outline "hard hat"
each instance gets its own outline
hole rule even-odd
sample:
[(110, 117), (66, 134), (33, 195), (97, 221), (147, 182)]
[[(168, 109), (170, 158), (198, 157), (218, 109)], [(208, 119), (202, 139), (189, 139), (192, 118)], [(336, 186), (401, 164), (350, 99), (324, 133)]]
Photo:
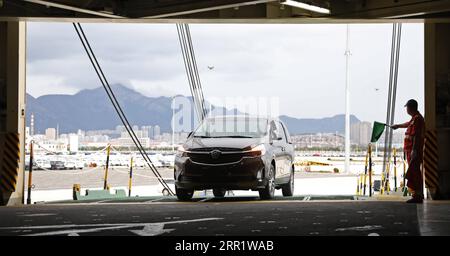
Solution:
[(405, 107), (409, 107), (413, 109), (418, 109), (418, 102), (416, 101), (417, 100), (411, 99), (410, 100), (409, 99), (405, 105)]

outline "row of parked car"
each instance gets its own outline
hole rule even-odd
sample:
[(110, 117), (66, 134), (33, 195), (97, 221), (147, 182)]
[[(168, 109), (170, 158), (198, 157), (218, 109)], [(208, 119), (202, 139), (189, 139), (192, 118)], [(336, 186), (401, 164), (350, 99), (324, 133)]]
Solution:
[[(46, 160), (34, 160), (33, 163), (33, 170), (74, 170), (78, 169), (80, 170), (84, 168), (84, 163), (75, 161), (64, 161), (56, 160), (52, 161)], [(28, 159), (25, 164), (25, 169), (28, 170), (30, 166), (29, 161)]]
[[(97, 167), (106, 165), (106, 153), (104, 152), (99, 154), (81, 153), (77, 155), (35, 155), (33, 162), (33, 170), (69, 170), (82, 169), (85, 167)], [(174, 165), (174, 154), (156, 154), (148, 154), (153, 164), (157, 167), (168, 167), (172, 168)], [(111, 153), (109, 160), (109, 166), (129, 167), (131, 155), (127, 154), (121, 154)], [(137, 155), (133, 155), (133, 166), (142, 168), (147, 167), (147, 164), (141, 156), (136, 154)], [(26, 155), (26, 168), (29, 169), (29, 155)]]

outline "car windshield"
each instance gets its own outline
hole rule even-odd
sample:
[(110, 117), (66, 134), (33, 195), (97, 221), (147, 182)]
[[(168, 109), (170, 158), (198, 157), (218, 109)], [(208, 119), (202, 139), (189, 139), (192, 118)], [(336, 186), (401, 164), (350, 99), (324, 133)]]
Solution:
[(268, 120), (263, 118), (241, 117), (228, 116), (226, 117), (217, 117), (205, 119), (205, 120), (194, 133), (194, 137), (215, 138), (227, 137), (228, 138), (259, 138), (264, 136), (267, 132), (267, 128)]

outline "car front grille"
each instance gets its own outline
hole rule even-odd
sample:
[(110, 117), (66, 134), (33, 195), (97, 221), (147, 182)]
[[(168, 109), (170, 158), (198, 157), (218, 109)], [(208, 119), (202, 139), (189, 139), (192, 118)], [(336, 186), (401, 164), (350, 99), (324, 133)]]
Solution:
[[(234, 151), (228, 150), (230, 151), (223, 151), (219, 149), (211, 149), (213, 150), (205, 151), (207, 150), (201, 151), (192, 151), (188, 153), (188, 156), (192, 162), (204, 164), (225, 164), (238, 162), (242, 159), (243, 155), (243, 153), (235, 150)], [(213, 153), (210, 153), (214, 150), (216, 150), (220, 152), (220, 153), (217, 157), (217, 155), (214, 157)]]
[(205, 147), (203, 148), (197, 148), (191, 149), (191, 152), (205, 152), (209, 153), (214, 150), (218, 150), (222, 152), (239, 152), (242, 150), (238, 148), (219, 147)]

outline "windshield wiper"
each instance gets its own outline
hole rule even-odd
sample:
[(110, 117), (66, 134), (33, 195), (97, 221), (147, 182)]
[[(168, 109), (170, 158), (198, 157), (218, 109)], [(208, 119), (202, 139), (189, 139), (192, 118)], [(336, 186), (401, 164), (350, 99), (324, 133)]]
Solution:
[(236, 135), (229, 135), (227, 136), (216, 136), (213, 138), (255, 138), (250, 136)]
[(197, 138), (213, 138), (210, 136), (196, 135), (195, 135), (192, 137)]

